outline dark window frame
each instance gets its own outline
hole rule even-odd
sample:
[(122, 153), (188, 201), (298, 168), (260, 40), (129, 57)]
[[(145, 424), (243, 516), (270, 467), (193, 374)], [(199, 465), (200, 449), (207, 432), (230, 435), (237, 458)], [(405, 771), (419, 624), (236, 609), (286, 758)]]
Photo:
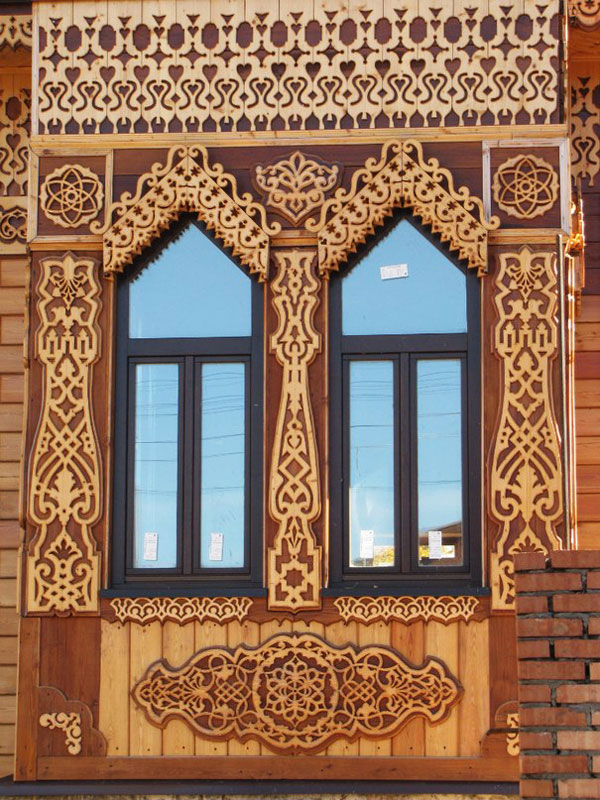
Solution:
[[(480, 319), (481, 285), (477, 274), (459, 262), (439, 240), (406, 212), (399, 212), (340, 273), (331, 276), (329, 299), (330, 381), (330, 543), (330, 583), (324, 595), (357, 594), (475, 592), (482, 589), (481, 406), (481, 366)], [(467, 334), (418, 334), (351, 336), (342, 336), (342, 279), (382, 237), (388, 235), (401, 219), (406, 219), (450, 260), (466, 277), (467, 305)], [(416, 379), (416, 361), (421, 358), (460, 358), (462, 365), (463, 529), (464, 566), (417, 566), (417, 538)], [(394, 364), (394, 479), (397, 489), (394, 494), (395, 512), (395, 568), (347, 567), (349, 543), (348, 530), (349, 432), (349, 362), (355, 360), (391, 360)]]

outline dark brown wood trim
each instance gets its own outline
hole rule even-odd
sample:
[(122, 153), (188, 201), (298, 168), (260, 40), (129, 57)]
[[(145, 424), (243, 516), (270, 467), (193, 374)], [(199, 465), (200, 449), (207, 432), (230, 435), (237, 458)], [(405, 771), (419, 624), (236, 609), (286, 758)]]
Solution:
[(38, 691), (40, 656), (39, 648), (41, 619), (30, 617), (20, 619), (19, 650), (19, 663), (17, 701), (18, 708), (16, 738), (15, 780), (36, 780), (38, 708)]

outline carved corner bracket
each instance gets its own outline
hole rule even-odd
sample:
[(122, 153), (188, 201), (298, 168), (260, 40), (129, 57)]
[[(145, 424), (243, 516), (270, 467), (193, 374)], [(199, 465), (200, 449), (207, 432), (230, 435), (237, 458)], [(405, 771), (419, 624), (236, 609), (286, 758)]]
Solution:
[(210, 164), (207, 150), (200, 146), (174, 146), (169, 152), (166, 164), (155, 163), (149, 172), (139, 177), (135, 194), (125, 192), (109, 211), (106, 225), (91, 224), (92, 233), (103, 233), (104, 269), (107, 274), (118, 272), (165, 230), (183, 212), (195, 212), (198, 217), (249, 271), (257, 274), (261, 280), (267, 279), (269, 258), (269, 236), (278, 233), (281, 228), (277, 223), (267, 224), (264, 208), (252, 200), (249, 193), (238, 194), (236, 180), (217, 163)]
[(83, 702), (76, 700), (68, 700), (63, 693), (54, 687), (43, 686), (38, 689), (39, 726), (50, 731), (60, 731), (63, 735), (62, 739), (48, 734), (42, 734), (38, 750), (40, 755), (49, 755), (62, 756), (66, 753), (71, 756), (102, 756), (106, 754), (106, 739), (93, 725), (93, 717), (90, 708)]
[(409, 208), (444, 242), (481, 275), (487, 272), (487, 234), (501, 223), (496, 216), (486, 221), (482, 200), (471, 194), (465, 186), (455, 190), (452, 174), (434, 158), (425, 160), (420, 142), (412, 140), (388, 142), (383, 148), (381, 159), (368, 159), (364, 167), (355, 172), (349, 189), (338, 189), (333, 198), (324, 202), (319, 219), (307, 221), (306, 228), (318, 233), (319, 263), (321, 274), (326, 275), (332, 270), (336, 270), (399, 208)]

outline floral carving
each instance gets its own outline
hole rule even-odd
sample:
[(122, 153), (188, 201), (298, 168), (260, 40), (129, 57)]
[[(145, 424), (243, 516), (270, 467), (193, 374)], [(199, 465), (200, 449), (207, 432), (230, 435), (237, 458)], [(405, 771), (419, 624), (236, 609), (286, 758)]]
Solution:
[(210, 648), (202, 650), (180, 668), (174, 670), (163, 660), (151, 665), (132, 691), (133, 697), (154, 725), (163, 726), (172, 718), (182, 719), (198, 736), (221, 739), (234, 737), (241, 741), (256, 739), (274, 751), (288, 754), (318, 752), (337, 739), (391, 736), (416, 714), (433, 724), (445, 718), (462, 693), (462, 688), (440, 660), (428, 657), (421, 667), (412, 666), (393, 650), (380, 646), (338, 648), (311, 634), (280, 634), (254, 648), (240, 646), (233, 650)]
[(207, 597), (177, 598), (128, 598), (124, 597), (111, 600), (110, 604), (118, 621), (122, 623), (131, 622), (144, 625), (154, 621), (164, 622), (171, 621), (183, 624), (193, 621), (214, 621), (222, 624), (234, 620), (241, 622), (247, 617), (253, 602), (251, 598), (245, 597), (234, 597), (230, 598), (220, 597), (211, 598)]
[(434, 597), (430, 596), (404, 597), (348, 597), (335, 598), (334, 604), (344, 622), (355, 621), (366, 624), (379, 620), (409, 623), (419, 620), (427, 621), (434, 620), (447, 623), (461, 620), (467, 622), (472, 618), (480, 602), (476, 597), (468, 596), (452, 597), (448, 596)]
[(532, 219), (546, 213), (555, 205), (559, 191), (559, 178), (551, 164), (536, 156), (520, 154), (506, 161), (498, 167), (493, 179), (492, 190), (493, 197), (498, 206), (510, 216), (521, 219)]
[(258, 165), (255, 169), (255, 182), (259, 190), (266, 194), (266, 205), (280, 214), (296, 226), (311, 213), (322, 206), (327, 194), (338, 184), (340, 170), (337, 165), (328, 166), (311, 157), (307, 158), (303, 153), (296, 151), (291, 156), (277, 160), (274, 164), (267, 166)]
[(75, 228), (88, 223), (96, 218), (101, 211), (104, 192), (98, 176), (86, 167), (76, 164), (65, 164), (48, 175), (41, 186), (40, 201), (41, 208), (48, 219), (65, 228)]
[(50, 730), (57, 729), (64, 731), (66, 749), (70, 755), (78, 755), (81, 751), (82, 732), (81, 725), (81, 717), (79, 713), (54, 712), (40, 715), (39, 722), (42, 727), (49, 728)]

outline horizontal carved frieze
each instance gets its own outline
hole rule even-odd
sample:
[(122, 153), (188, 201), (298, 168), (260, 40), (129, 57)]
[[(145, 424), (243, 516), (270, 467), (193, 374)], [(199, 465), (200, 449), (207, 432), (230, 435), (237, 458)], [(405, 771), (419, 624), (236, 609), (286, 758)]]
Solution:
[(478, 598), (470, 596), (451, 597), (447, 596), (436, 597), (428, 596), (411, 597), (407, 596), (395, 597), (388, 596), (378, 597), (363, 597), (339, 597), (333, 602), (344, 622), (355, 621), (368, 624), (380, 620), (387, 622), (394, 621), (409, 623), (419, 620), (448, 622), (463, 621), (467, 622), (472, 619), (479, 604)]
[(201, 622), (208, 621), (224, 623), (236, 620), (240, 622), (246, 618), (253, 602), (249, 597), (216, 597), (168, 598), (164, 597), (148, 598), (113, 598), (110, 602), (116, 621), (123, 623), (131, 622), (143, 625), (156, 621), (163, 623), (169, 621), (181, 624), (196, 621)]

